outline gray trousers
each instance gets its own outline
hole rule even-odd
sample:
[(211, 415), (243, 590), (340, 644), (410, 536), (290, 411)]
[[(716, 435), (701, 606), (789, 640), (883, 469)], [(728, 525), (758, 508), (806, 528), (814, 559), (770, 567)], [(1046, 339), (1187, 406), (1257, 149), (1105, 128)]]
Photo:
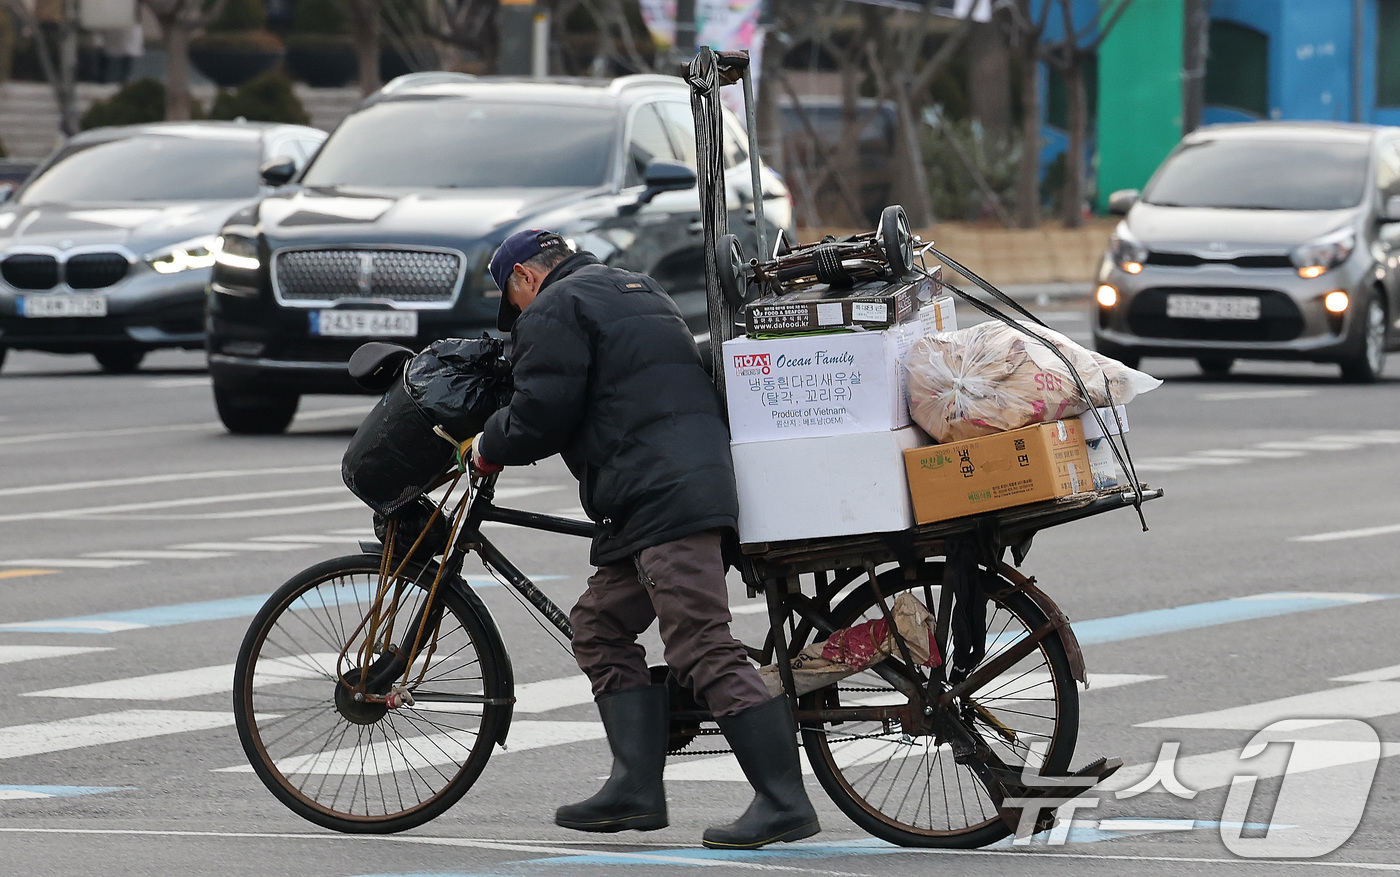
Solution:
[(718, 531), (710, 530), (646, 549), (633, 556), (634, 562), (599, 567), (571, 613), (574, 654), (579, 665), (591, 681), (595, 696), (651, 684), (644, 649), (636, 640), (657, 619), (666, 663), (715, 715), (733, 715), (771, 700), (764, 685), (730, 630), (731, 619)]

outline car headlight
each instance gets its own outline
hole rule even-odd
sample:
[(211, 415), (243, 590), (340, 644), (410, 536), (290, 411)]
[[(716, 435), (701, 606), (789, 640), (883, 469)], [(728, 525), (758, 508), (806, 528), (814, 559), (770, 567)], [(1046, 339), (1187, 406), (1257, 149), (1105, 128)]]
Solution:
[(152, 268), (159, 273), (168, 275), (194, 269), (208, 269), (214, 264), (214, 255), (212, 251), (216, 238), (211, 235), (192, 239), (162, 249), (149, 254), (145, 258)]
[(255, 295), (258, 287), (258, 276), (261, 265), (256, 238), (226, 231), (215, 239), (211, 248), (213, 267), (211, 278), (211, 288), (216, 292), (238, 295)]
[(1110, 239), (1110, 256), (1119, 267), (1130, 274), (1140, 274), (1149, 254), (1147, 247), (1132, 237), (1123, 224), (1120, 224)]
[(1294, 249), (1290, 255), (1300, 277), (1307, 279), (1315, 278), (1344, 263), (1354, 250), (1356, 245), (1356, 235), (1352, 229), (1346, 228)]

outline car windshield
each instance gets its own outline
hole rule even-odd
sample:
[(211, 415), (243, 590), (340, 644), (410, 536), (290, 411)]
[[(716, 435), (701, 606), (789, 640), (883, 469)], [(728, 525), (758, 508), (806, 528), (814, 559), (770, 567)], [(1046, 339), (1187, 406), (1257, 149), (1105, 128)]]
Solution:
[(1143, 194), (1145, 203), (1166, 206), (1284, 210), (1334, 210), (1357, 206), (1363, 197), (1367, 176), (1368, 144), (1357, 142), (1322, 142), (1232, 139), (1210, 140), (1186, 146), (1168, 160)]
[(609, 175), (618, 119), (611, 110), (557, 105), (491, 103), (468, 99), (394, 100), (375, 105), (348, 117), (326, 143), (302, 180), (305, 185), (430, 188), (595, 187), (605, 183)]
[(197, 139), (181, 136), (150, 134), (92, 143), (77, 144), (60, 153), (55, 162), (26, 187), (19, 200), (24, 204), (51, 203), (219, 200), (255, 197), (259, 190), (258, 168), (261, 156), (260, 146), (255, 140)]

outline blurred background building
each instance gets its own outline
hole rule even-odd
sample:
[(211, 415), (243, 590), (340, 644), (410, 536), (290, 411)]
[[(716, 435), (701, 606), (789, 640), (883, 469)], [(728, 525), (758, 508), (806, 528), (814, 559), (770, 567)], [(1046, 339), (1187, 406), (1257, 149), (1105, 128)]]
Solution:
[(1263, 119), (1308, 119), (1400, 123), (1400, 0), (827, 0), (0, 0), (0, 138), (12, 161), (0, 174), (19, 177), (66, 135), (91, 126), (165, 118), (258, 118), (333, 127), (361, 98), (395, 75), (418, 70), (605, 77), (634, 72), (674, 72), (697, 44), (752, 50), (759, 68), (759, 140), (766, 159), (786, 177), (795, 195), (798, 223), (811, 229), (867, 226), (886, 203), (903, 203), (918, 226), (951, 220), (1030, 229), (1051, 218), (1071, 228), (1091, 222), (1110, 190), (1140, 187), (1184, 132), (1202, 124)]

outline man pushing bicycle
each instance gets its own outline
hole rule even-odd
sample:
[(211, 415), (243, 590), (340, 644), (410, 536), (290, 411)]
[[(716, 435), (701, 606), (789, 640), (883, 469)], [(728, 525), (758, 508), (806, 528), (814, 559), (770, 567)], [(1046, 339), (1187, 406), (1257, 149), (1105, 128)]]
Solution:
[(756, 794), (737, 821), (705, 830), (702, 844), (710, 848), (747, 849), (809, 837), (821, 829), (803, 785), (792, 717), (785, 697), (772, 698), (732, 633), (721, 547), (722, 531), (736, 526), (737, 500), (728, 437), (717, 394), (701, 363), (700, 353), (676, 306), (653, 279), (604, 265), (588, 252), (574, 253), (558, 234), (533, 228), (508, 237), (494, 254), (488, 268), (502, 293), (497, 327), (512, 334), (515, 391), (510, 404), (493, 415), (473, 444), (473, 464), (484, 473), (560, 454), (579, 482), (582, 507), (597, 526), (590, 559), (598, 568), (571, 614), (574, 656), (590, 681), (614, 759), (611, 775), (594, 797), (557, 809), (556, 824), (581, 831), (655, 830), (668, 825), (663, 779), (669, 720), (666, 686), (653, 684), (638, 636), (658, 620), (666, 662), (679, 679), (711, 710)]

